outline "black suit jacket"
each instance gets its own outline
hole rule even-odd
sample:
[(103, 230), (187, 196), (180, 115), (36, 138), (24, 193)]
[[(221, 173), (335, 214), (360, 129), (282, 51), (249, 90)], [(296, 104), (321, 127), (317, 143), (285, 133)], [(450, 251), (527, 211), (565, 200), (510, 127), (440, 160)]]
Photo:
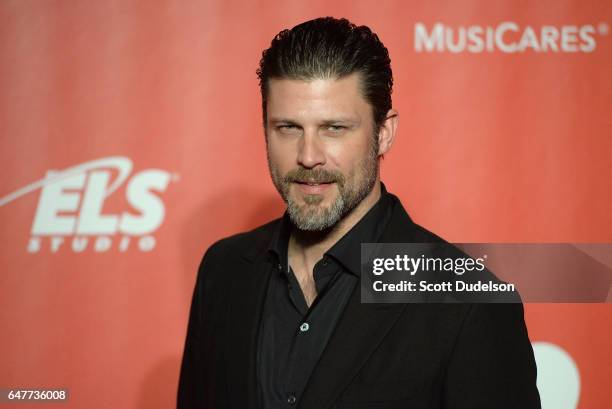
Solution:
[[(300, 409), (359, 408), (448, 409), (540, 409), (539, 395), (536, 386), (536, 365), (524, 321), (522, 304), (361, 304), (360, 286), (356, 286), (345, 309), (296, 406)], [(252, 231), (221, 240), (208, 249), (199, 268), (191, 309), (178, 390), (178, 408), (208, 408), (256, 409), (256, 366), (257, 336), (267, 282), (274, 267), (266, 250), (279, 219)], [(391, 218), (380, 242), (438, 242), (442, 239), (413, 223), (397, 199)]]

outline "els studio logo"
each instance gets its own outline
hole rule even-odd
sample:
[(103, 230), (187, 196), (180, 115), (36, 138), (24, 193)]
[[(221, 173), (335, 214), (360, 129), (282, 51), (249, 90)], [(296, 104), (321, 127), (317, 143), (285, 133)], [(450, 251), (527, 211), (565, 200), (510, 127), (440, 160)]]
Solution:
[[(39, 200), (31, 230), (31, 236), (26, 250), (31, 253), (36, 253), (46, 246), (54, 253), (67, 248), (76, 253), (91, 249), (96, 252), (105, 252), (114, 247), (122, 253), (132, 247), (144, 252), (153, 250), (156, 244), (155, 237), (150, 235), (161, 226), (165, 216), (165, 206), (158, 194), (164, 192), (171, 180), (177, 180), (169, 172), (158, 169), (147, 169), (134, 174), (128, 179), (132, 171), (132, 162), (128, 157), (114, 156), (99, 159), (77, 165), (60, 171), (48, 170), (45, 177), (18, 190), (0, 199), (0, 207), (30, 192), (41, 189)], [(125, 198), (131, 209), (127, 209), (120, 214), (101, 214), (106, 199), (118, 190), (126, 181)], [(112, 170), (118, 174), (111, 182)]]
[(430, 29), (423, 23), (419, 22), (414, 24), (414, 48), (415, 52), (438, 53), (462, 53), (466, 52), (473, 53), (493, 52), (512, 53), (520, 53), (528, 51), (539, 53), (590, 53), (596, 51), (598, 40), (609, 34), (609, 27), (606, 23), (578, 25), (544, 25), (537, 27), (527, 25), (523, 26), (511, 21), (507, 21), (494, 26), (487, 26), (477, 25), (453, 27), (442, 23), (435, 23)]

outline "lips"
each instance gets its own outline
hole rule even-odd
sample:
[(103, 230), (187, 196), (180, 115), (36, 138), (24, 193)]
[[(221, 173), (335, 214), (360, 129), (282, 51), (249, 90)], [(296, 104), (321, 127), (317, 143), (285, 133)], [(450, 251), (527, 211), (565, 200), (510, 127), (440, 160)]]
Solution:
[(320, 185), (329, 184), (333, 182), (312, 182), (296, 181), (296, 183), (297, 183), (310, 186), (316, 186)]
[(321, 194), (325, 192), (334, 182), (306, 181), (295, 181), (296, 184), (303, 193), (308, 194)]
[(308, 185), (317, 185), (334, 183), (334, 181), (330, 180), (320, 180), (309, 179), (305, 180), (294, 180), (295, 183), (303, 184)]

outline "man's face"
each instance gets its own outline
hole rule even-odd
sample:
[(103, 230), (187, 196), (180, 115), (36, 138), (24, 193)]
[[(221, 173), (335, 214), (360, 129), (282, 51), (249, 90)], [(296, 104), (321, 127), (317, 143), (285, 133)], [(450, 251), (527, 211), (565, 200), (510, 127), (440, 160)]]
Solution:
[(353, 74), (341, 79), (318, 79), (309, 81), (286, 79), (273, 79), (269, 81), (266, 124), (268, 162), (273, 182), (288, 206), (288, 212), (294, 224), (301, 230), (320, 231), (333, 226), (360, 203), (371, 192), (378, 177), (378, 144), (374, 134), (374, 125), (371, 107), (359, 92), (359, 74)]

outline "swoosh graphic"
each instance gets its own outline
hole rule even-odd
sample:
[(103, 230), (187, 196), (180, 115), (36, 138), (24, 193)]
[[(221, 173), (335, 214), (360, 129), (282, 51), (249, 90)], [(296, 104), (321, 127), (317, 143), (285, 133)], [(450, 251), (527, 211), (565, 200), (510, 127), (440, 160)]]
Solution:
[(51, 176), (43, 178), (0, 198), (0, 206), (7, 204), (16, 199), (24, 195), (40, 188), (46, 185), (54, 183), (65, 178), (92, 170), (102, 168), (114, 168), (118, 170), (119, 174), (115, 180), (110, 185), (104, 196), (105, 198), (112, 194), (127, 178), (132, 169), (132, 162), (129, 158), (120, 156), (112, 156), (91, 161), (80, 164), (55, 173)]

